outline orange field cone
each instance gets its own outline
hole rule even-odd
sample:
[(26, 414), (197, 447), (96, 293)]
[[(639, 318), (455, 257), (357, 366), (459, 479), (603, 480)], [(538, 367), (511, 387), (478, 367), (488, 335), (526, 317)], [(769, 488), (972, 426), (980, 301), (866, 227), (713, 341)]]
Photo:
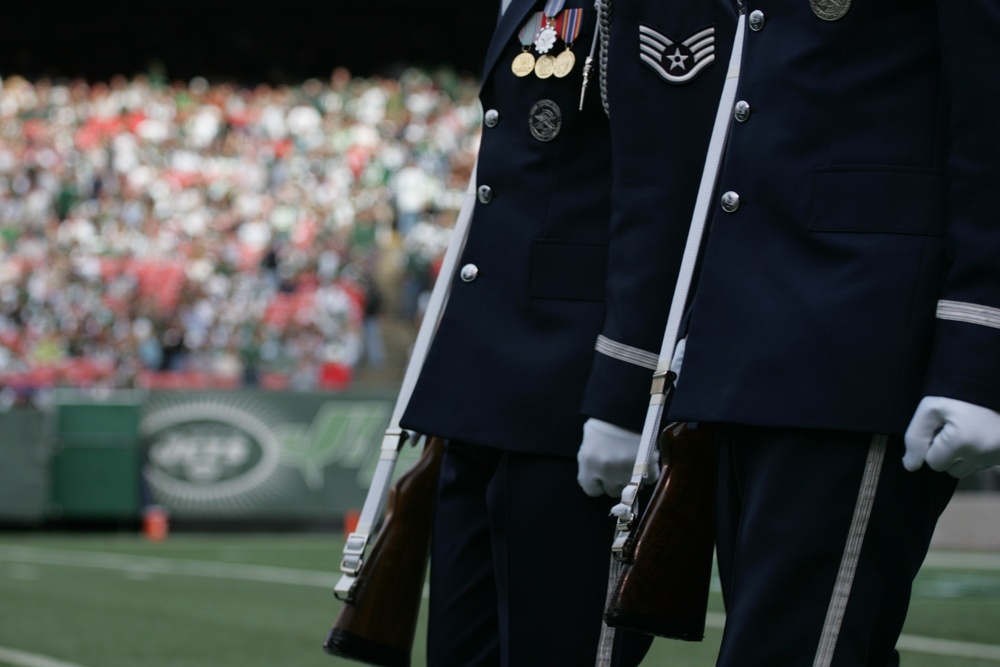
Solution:
[(360, 512), (356, 509), (347, 509), (344, 518), (344, 534), (349, 535), (356, 530), (360, 516)]
[(169, 516), (166, 508), (159, 506), (150, 506), (144, 509), (143, 515), (142, 526), (143, 533), (147, 540), (155, 542), (159, 542), (165, 540), (169, 533)]

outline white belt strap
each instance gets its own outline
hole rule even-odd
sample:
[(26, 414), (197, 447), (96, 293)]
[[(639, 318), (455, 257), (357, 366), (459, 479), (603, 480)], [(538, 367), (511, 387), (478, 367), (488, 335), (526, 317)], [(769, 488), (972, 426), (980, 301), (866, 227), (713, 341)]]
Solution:
[[(732, 115), (739, 78), (745, 29), (745, 13), (741, 5), (731, 56), (715, 120), (685, 247), (651, 389), (651, 394), (632, 477), (622, 493), (621, 502), (614, 510), (618, 518), (618, 532), (612, 547), (612, 564), (609, 580), (609, 597), (617, 583), (619, 564), (616, 555), (620, 553), (630, 533), (635, 516), (633, 509), (640, 487), (654, 457), (664, 408), (669, 370), (682, 319), (687, 306), (699, 251), (704, 238)], [(604, 624), (595, 667), (605, 667), (609, 664), (615, 629)]]
[(383, 439), (379, 459), (354, 532), (349, 535), (345, 544), (340, 569), (343, 574), (333, 590), (338, 599), (347, 599), (361, 569), (366, 548), (382, 518), (399, 451), (407, 439), (414, 435), (401, 428), (400, 423), (420, 373), (434, 334), (447, 302), (456, 266), (466, 241), (476, 200), (476, 169), (475, 166), (453, 231), (452, 238), (443, 258), (441, 267), (427, 305), (426, 312), (419, 329), (391, 418)]

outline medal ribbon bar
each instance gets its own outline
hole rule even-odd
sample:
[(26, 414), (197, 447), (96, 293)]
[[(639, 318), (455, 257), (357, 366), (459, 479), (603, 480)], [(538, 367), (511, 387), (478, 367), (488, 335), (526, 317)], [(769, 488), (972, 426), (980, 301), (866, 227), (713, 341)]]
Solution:
[(582, 20), (583, 9), (580, 8), (564, 10), (556, 20), (556, 28), (567, 47), (570, 47), (575, 41), (579, 35), (582, 25)]

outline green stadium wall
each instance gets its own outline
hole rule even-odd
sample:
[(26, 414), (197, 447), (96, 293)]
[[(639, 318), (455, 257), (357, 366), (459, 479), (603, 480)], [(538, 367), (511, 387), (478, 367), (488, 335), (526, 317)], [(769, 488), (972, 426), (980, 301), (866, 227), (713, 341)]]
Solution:
[[(52, 522), (140, 520), (145, 507), (164, 507), (173, 521), (250, 524), (254, 522), (299, 524), (336, 522), (362, 506), (396, 394), (384, 392), (303, 393), (247, 390), (241, 391), (149, 392), (112, 392), (102, 396), (61, 390), (45, 411), (19, 407), (0, 414), (0, 523), (38, 523)], [(410, 446), (402, 452), (397, 471), (405, 470), (418, 453)]]

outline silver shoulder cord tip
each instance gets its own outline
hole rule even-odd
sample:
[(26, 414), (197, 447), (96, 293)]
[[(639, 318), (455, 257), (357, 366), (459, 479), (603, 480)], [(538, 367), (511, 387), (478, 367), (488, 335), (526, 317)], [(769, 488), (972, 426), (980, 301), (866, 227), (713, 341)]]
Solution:
[[(597, 43), (600, 30), (600, 22), (598, 19), (595, 23), (595, 28), (590, 51), (584, 62), (583, 73), (583, 77), (580, 97), (579, 110), (582, 111), (586, 92), (589, 81), (590, 74), (592, 70), (593, 59)], [(598, 13), (600, 12), (599, 0), (595, 0), (594, 6)]]

